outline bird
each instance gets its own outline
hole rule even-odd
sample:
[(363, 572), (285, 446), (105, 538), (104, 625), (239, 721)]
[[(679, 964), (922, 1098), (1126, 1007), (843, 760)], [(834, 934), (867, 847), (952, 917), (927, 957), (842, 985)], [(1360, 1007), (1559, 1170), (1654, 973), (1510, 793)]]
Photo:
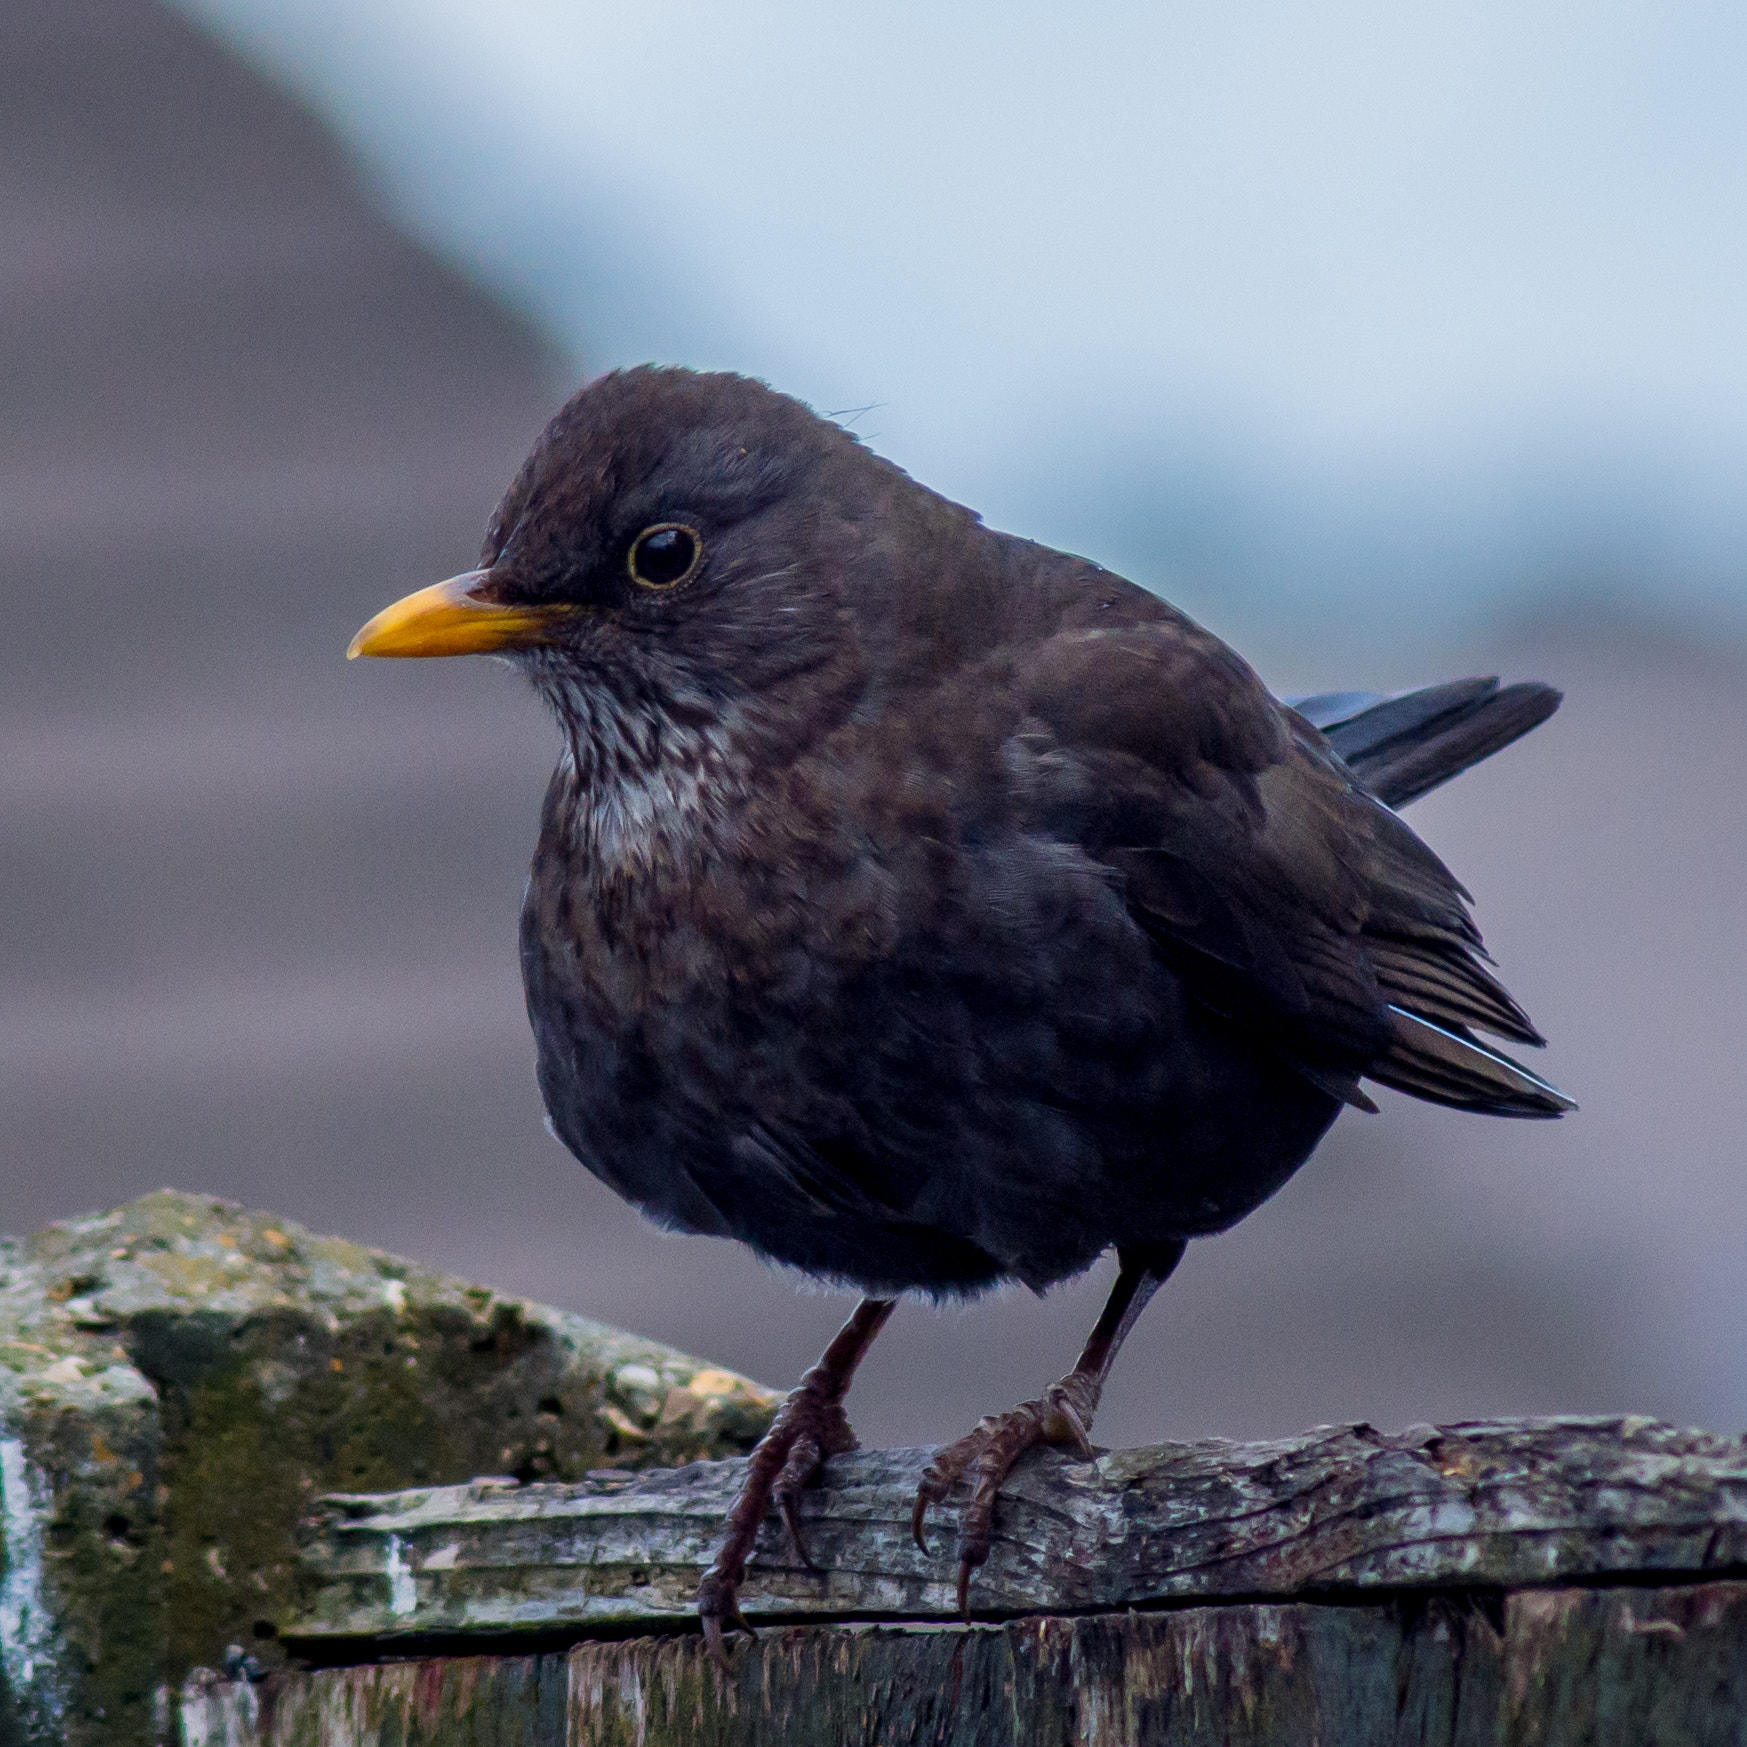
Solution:
[(863, 1297), (754, 1450), (697, 1604), (711, 1652), (721, 1661), (756, 1538), (773, 1507), (805, 1561), (796, 1503), (828, 1458), (857, 1446), (843, 1402), (858, 1364), (901, 1298), (964, 1299), (1014, 1281), (1041, 1292), (1116, 1251), (1116, 1285), (1077, 1362), (1060, 1380), (934, 1453), (918, 1484), (913, 1533), (960, 1488), (958, 1602), (989, 1553), (1001, 1484), (1024, 1451), (1048, 1443), (1090, 1458), (1092, 1421), (1116, 1351), (1191, 1242), (1229, 1229), (1293, 1176), (1344, 1108), (1375, 1111), (1367, 1082), (1469, 1112), (1551, 1119), (1576, 1106), (1499, 1046), (1544, 1041), (1490, 965), (1464, 889), (1396, 810), (1549, 718), (1561, 697), (1549, 686), (1475, 678), (1409, 692), (1278, 699), (1234, 650), (1154, 593), (1088, 560), (991, 528), (804, 404), (746, 376), (640, 365), (589, 382), (549, 422), (491, 518), (477, 566), (390, 604), (356, 634), (349, 657), (499, 656), (518, 666), (552, 710), (561, 736), (520, 917), (520, 956), (541, 1092), (552, 1131), (591, 1172), (665, 1228), (719, 1236)]

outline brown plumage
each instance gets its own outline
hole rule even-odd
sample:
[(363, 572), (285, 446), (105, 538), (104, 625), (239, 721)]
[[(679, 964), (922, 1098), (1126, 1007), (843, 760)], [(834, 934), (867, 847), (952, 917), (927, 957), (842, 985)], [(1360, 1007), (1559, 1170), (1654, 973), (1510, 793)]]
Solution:
[(1043, 1396), (944, 1450), (925, 1478), (917, 1516), (969, 1470), (977, 1480), (963, 1523), (960, 1593), (987, 1550), (999, 1482), (1019, 1450), (1041, 1439), (1083, 1446), (1104, 1374), (1129, 1325), (1192, 1238), (1226, 1228), (1284, 1182), (1367, 1079), (1457, 1107), (1515, 1116), (1557, 1116), (1569, 1101), (1474, 1033), (1534, 1044), (1540, 1037), (1487, 965), (1462, 887), (1391, 809), (1527, 731), (1558, 703), (1548, 688), (1469, 681), (1404, 696), (1276, 700), (1235, 652), (1156, 597), (1086, 561), (991, 531), (797, 403), (738, 377), (640, 369), (592, 384), (555, 418), (494, 516), (479, 569), (390, 608), (359, 635), (354, 653), (508, 653), (553, 706), (563, 737), (523, 914), (522, 957), (543, 1093), (556, 1132), (591, 1170), (668, 1226), (737, 1237), (766, 1255), (873, 1294), (795, 1395), (760, 1450), (702, 1607), (717, 1646), (755, 1533), (773, 1496), (786, 1514), (819, 1460), (853, 1442), (840, 1403), (857, 1360), (903, 1290), (962, 1295), (1011, 1278), (1040, 1289), (1119, 1249), (1118, 1289), (1078, 1366)]

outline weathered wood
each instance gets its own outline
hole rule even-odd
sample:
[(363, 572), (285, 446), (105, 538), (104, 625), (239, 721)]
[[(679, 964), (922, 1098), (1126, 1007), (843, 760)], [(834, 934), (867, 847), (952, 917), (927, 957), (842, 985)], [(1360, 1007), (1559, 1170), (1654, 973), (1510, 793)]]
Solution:
[[(1741, 1441), (1634, 1418), (1486, 1422), (1386, 1436), (1366, 1427), (1327, 1428), (1266, 1444), (1202, 1443), (1109, 1453), (1088, 1464), (1045, 1451), (1028, 1460), (1003, 1491), (993, 1555), (971, 1590), (977, 1616), (995, 1619), (1229, 1598), (1426, 1589), (1501, 1590), (1629, 1575), (1669, 1577), (1747, 1570), (1747, 1450)], [(673, 1625), (689, 1621), (698, 1575), (711, 1556), (744, 1464), (720, 1460), (636, 1476), (607, 1474), (569, 1485), (494, 1483), (328, 1500), (313, 1523), (302, 1553), (316, 1590), (312, 1606), (282, 1629), (303, 1650), (347, 1640), (391, 1643), (421, 1636)], [(741, 1600), (753, 1619), (942, 1620), (956, 1615), (950, 1515), (936, 1523), (936, 1552), (926, 1558), (910, 1543), (909, 1512), (925, 1451), (861, 1452), (834, 1460), (801, 1514), (816, 1573), (793, 1561), (773, 1520), (762, 1537)]]
[(1716, 1582), (1681, 1587), (1523, 1591), (1486, 1610), (1458, 1595), (1353, 1605), (1268, 1603), (1019, 1620), (984, 1626), (807, 1626), (765, 1631), (722, 1677), (693, 1635), (581, 1645), (568, 1652), (522, 1657), (458, 1657), (273, 1675), (258, 1685), (198, 1682), (183, 1695), (183, 1738), (188, 1747), (770, 1747), (1177, 1747), (1579, 1747), (1737, 1747), (1747, 1739), (1747, 1582)]

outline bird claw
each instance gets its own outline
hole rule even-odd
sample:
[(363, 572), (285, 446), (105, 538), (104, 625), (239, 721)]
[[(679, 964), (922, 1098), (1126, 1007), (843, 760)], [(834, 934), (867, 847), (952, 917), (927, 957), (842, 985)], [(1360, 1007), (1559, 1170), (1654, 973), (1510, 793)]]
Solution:
[(924, 1555), (931, 1553), (924, 1534), (928, 1505), (942, 1502), (965, 1474), (973, 1476), (973, 1491), (961, 1517), (959, 1543), (960, 1562), (956, 1590), (958, 1610), (968, 1622), (970, 1585), (976, 1569), (987, 1561), (992, 1546), (995, 1510), (999, 1492), (1019, 1457), (1028, 1449), (1044, 1444), (1066, 1446), (1083, 1460), (1096, 1459), (1087, 1428), (1097, 1397), (1087, 1388), (1091, 1381), (1072, 1373), (1039, 1396), (1004, 1413), (985, 1417), (970, 1433), (938, 1452), (923, 1471), (912, 1513), (912, 1536)]
[(819, 1439), (804, 1433), (795, 1443), (773, 1487), (773, 1499), (782, 1517), (791, 1554), (808, 1572), (817, 1573), (818, 1569), (807, 1552), (799, 1523), (798, 1506), (800, 1494), (823, 1466), (824, 1456)]
[(911, 1527), (913, 1539), (920, 1552), (925, 1556), (932, 1556), (925, 1534), (925, 1522), (927, 1509), (931, 1502), (937, 1502), (929, 1489), (925, 1471), (924, 1481), (919, 1485), (912, 1513)]
[(1097, 1452), (1090, 1440), (1088, 1427), (1063, 1385), (1058, 1383), (1045, 1392), (1042, 1403), (1047, 1412), (1042, 1433), (1047, 1441), (1058, 1446), (1066, 1445), (1083, 1461), (1095, 1461)]
[(729, 1579), (727, 1573), (713, 1567), (700, 1582), (697, 1601), (700, 1620), (708, 1654), (724, 1674), (731, 1674), (734, 1668), (728, 1652), (724, 1629), (743, 1633), (749, 1638), (756, 1638), (756, 1633), (741, 1613), (737, 1598), (737, 1584)]
[(980, 1557), (976, 1557), (969, 1551), (963, 1552), (960, 1562), (956, 1588), (957, 1607), (960, 1618), (968, 1625), (973, 1621), (969, 1601), (969, 1588), (975, 1570), (988, 1556), (985, 1548)]
[(737, 1593), (767, 1510), (774, 1502), (783, 1521), (789, 1545), (798, 1562), (811, 1572), (819, 1571), (806, 1550), (800, 1529), (798, 1506), (804, 1490), (816, 1476), (827, 1457), (859, 1447), (839, 1400), (824, 1392), (830, 1381), (814, 1372), (790, 1395), (753, 1455), (744, 1484), (730, 1513), (727, 1533), (716, 1560), (699, 1584), (698, 1609), (709, 1654), (724, 1672), (730, 1668), (723, 1627), (753, 1635), (738, 1608)]

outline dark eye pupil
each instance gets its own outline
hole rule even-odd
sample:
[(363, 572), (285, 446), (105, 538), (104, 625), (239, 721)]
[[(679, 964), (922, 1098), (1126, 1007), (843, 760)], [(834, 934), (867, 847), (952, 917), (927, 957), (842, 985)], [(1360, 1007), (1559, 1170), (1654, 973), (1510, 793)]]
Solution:
[(698, 547), (695, 537), (685, 528), (665, 527), (649, 531), (640, 536), (632, 548), (631, 569), (635, 579), (649, 587), (670, 587), (688, 574), (696, 560)]

